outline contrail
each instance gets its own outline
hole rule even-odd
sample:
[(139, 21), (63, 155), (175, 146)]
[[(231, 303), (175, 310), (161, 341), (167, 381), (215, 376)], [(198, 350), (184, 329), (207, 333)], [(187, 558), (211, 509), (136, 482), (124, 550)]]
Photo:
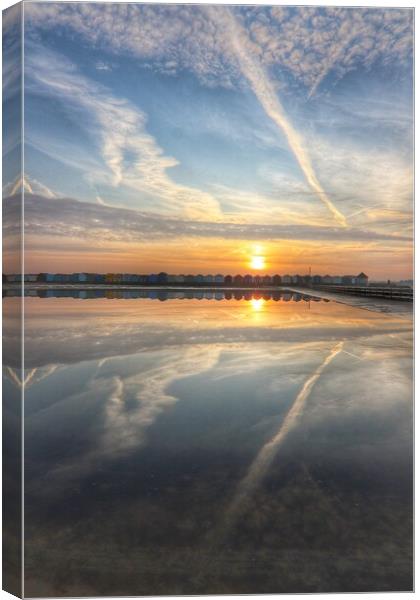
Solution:
[[(250, 83), (253, 90), (269, 118), (279, 127), (284, 134), (293, 153), (309, 185), (332, 214), (341, 227), (347, 227), (346, 218), (333, 204), (319, 182), (312, 166), (310, 158), (305, 148), (300, 135), (289, 121), (282, 105), (278, 98), (275, 88), (262, 67), (254, 59), (246, 49), (241, 39), (246, 35), (229, 9), (225, 9), (221, 7), (209, 7), (212, 17), (219, 22), (225, 30), (227, 25), (229, 39), (243, 73)], [(224, 9), (224, 20), (220, 21), (220, 13)]]
[(342, 351), (344, 342), (339, 342), (333, 347), (328, 355), (322, 363), (306, 381), (297, 396), (278, 431), (262, 448), (252, 463), (247, 473), (239, 484), (235, 495), (225, 514), (222, 525), (218, 530), (223, 538), (242, 513), (246, 510), (247, 502), (258, 487), (268, 471), (279, 448), (290, 431), (295, 425), (315, 384), (318, 380), (325, 368), (329, 365), (336, 355)]

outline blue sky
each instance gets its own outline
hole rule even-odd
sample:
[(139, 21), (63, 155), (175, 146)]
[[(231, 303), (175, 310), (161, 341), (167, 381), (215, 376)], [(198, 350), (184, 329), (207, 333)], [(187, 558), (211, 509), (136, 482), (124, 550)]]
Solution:
[[(180, 256), (179, 269), (244, 270), (256, 236), (271, 270), (301, 270), (310, 263), (323, 272), (368, 271), (375, 276), (408, 276), (411, 266), (412, 182), (412, 11), (405, 9), (316, 8), (137, 5), (73, 3), (29, 3), (25, 7), (25, 188), (40, 197), (33, 223), (33, 266), (45, 269), (67, 265), (76, 248), (91, 246), (89, 253), (78, 252), (77, 268), (95, 264), (95, 248), (101, 256), (107, 243), (119, 268), (165, 269), (164, 255), (169, 246)], [(109, 210), (120, 211), (118, 220), (138, 222), (139, 212), (163, 225), (159, 236), (141, 225), (128, 236), (110, 223)], [(64, 209), (52, 224), (48, 219), (51, 201)], [(243, 236), (228, 242), (232, 226), (243, 226)], [(204, 222), (218, 229), (214, 238), (203, 232)], [(34, 231), (42, 216), (49, 223), (45, 230)], [(221, 253), (229, 262), (210, 268)], [(48, 268), (55, 240), (58, 248)], [(180, 223), (188, 223), (188, 236)]]

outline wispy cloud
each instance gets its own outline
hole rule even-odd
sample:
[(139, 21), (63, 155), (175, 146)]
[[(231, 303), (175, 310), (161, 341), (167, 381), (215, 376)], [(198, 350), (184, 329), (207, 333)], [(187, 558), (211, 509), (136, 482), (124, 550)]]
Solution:
[(246, 33), (235, 19), (231, 11), (227, 7), (222, 14), (220, 8), (208, 7), (214, 21), (218, 20), (220, 27), (227, 31), (227, 36), (231, 41), (233, 50), (239, 62), (240, 67), (269, 118), (276, 124), (285, 136), (292, 151), (298, 163), (304, 174), (309, 185), (331, 213), (336, 221), (343, 227), (347, 226), (345, 217), (334, 205), (322, 187), (316, 175), (307, 149), (304, 143), (302, 135), (295, 129), (287, 115), (278, 97), (273, 83), (264, 71), (263, 67), (259, 65), (253, 53), (247, 49)]
[(2, 191), (4, 197), (12, 196), (23, 191), (33, 194), (38, 194), (49, 199), (58, 197), (59, 195), (44, 184), (33, 178), (25, 175), (23, 177), (19, 176), (13, 181), (7, 183), (3, 186)]
[[(277, 240), (281, 239), (300, 240), (350, 240), (410, 242), (411, 236), (378, 233), (363, 229), (317, 226), (246, 223), (235, 223), (220, 221), (188, 220), (104, 205), (99, 203), (89, 203), (67, 198), (58, 199), (25, 194), (25, 226), (27, 235), (46, 239), (51, 236), (77, 240), (88, 239), (91, 244), (116, 241), (130, 243), (178, 238), (216, 238), (244, 240)], [(4, 199), (4, 233), (6, 237), (15, 233), (16, 215), (20, 209), (20, 200), (17, 196)]]
[[(97, 145), (105, 165), (102, 172), (90, 173), (88, 177), (107, 183), (112, 186), (124, 186), (151, 195), (160, 201), (164, 209), (172, 209), (193, 217), (220, 216), (218, 201), (209, 194), (198, 189), (177, 183), (170, 178), (167, 171), (178, 164), (177, 159), (166, 155), (154, 138), (146, 131), (147, 117), (143, 112), (128, 101), (114, 96), (105, 88), (81, 75), (73, 64), (63, 57), (51, 51), (32, 45), (26, 61), (28, 90), (56, 98), (66, 106), (66, 110), (74, 112), (74, 118), (80, 119), (81, 111), (86, 124), (86, 128)], [(125, 161), (127, 153), (131, 155), (131, 161)]]

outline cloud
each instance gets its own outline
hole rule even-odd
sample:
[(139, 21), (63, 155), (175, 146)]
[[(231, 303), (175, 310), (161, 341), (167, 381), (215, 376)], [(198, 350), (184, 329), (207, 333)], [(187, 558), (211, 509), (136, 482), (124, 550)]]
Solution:
[[(213, 238), (255, 240), (336, 240), (410, 242), (412, 237), (405, 235), (394, 235), (353, 228), (343, 229), (339, 227), (269, 224), (255, 224), (189, 220), (167, 217), (162, 215), (103, 205), (96, 203), (81, 202), (70, 198), (57, 199), (25, 194), (25, 227), (26, 235), (47, 240), (50, 236), (75, 240), (86, 239), (93, 249), (97, 244), (115, 241), (129, 243), (180, 238)], [(16, 216), (20, 209), (20, 197), (15, 196), (4, 199), (4, 238), (17, 234)]]
[(57, 198), (59, 195), (42, 183), (35, 179), (26, 175), (22, 179), (21, 175), (15, 180), (4, 185), (2, 191), (4, 197), (11, 196), (20, 193), (24, 190), (30, 194), (37, 194), (50, 199), (53, 198)]
[(380, 65), (398, 67), (410, 65), (413, 49), (413, 12), (409, 9), (322, 7), (324, 8), (298, 7), (291, 8), (273, 7), (268, 10), (269, 18), (263, 19), (261, 10), (251, 11), (253, 17), (248, 17), (253, 40), (260, 46), (264, 64), (269, 67), (280, 65), (284, 68), (298, 81), (304, 85), (309, 96), (313, 96), (327, 76), (332, 77), (336, 80), (357, 68), (368, 70), (376, 63)]
[(322, 187), (313, 168), (310, 157), (302, 137), (294, 127), (287, 115), (277, 95), (274, 85), (255, 58), (253, 53), (247, 49), (248, 45), (245, 32), (237, 22), (228, 7), (222, 13), (219, 8), (209, 7), (208, 9), (214, 20), (219, 19), (220, 27), (227, 31), (227, 36), (231, 41), (233, 51), (238, 59), (241, 70), (249, 82), (251, 87), (267, 115), (279, 128), (285, 136), (292, 151), (310, 187), (329, 210), (340, 226), (347, 227), (346, 218), (334, 205)]
[(367, 227), (379, 233), (403, 234), (408, 235), (412, 228), (413, 192), (413, 173), (411, 161), (393, 148), (361, 148), (351, 143), (343, 143), (338, 147), (333, 140), (312, 135), (310, 142), (314, 162), (333, 192), (337, 202), (346, 201), (346, 205), (351, 211), (348, 217), (354, 227)]
[(99, 61), (95, 63), (95, 66), (96, 70), (101, 71), (110, 71), (112, 70), (112, 66), (110, 64), (103, 61)]
[[(78, 121), (83, 118), (88, 132), (101, 154), (105, 167), (102, 172), (88, 172), (93, 183), (102, 182), (115, 187), (124, 186), (157, 198), (165, 210), (175, 210), (189, 216), (196, 217), (212, 215), (220, 216), (218, 201), (206, 192), (174, 182), (166, 172), (179, 163), (174, 157), (166, 156), (154, 138), (146, 130), (147, 117), (143, 112), (128, 101), (114, 96), (104, 87), (81, 75), (73, 64), (62, 56), (32, 44), (28, 49), (26, 62), (27, 76), (27, 89), (33, 92), (55, 98), (62, 102)], [(125, 159), (130, 154), (130, 161)]]
[[(411, 62), (413, 47), (413, 11), (408, 9), (321, 7), (247, 7), (232, 7), (233, 12), (252, 39), (255, 53), (267, 68), (277, 67), (304, 87), (308, 95), (314, 95), (326, 77), (340, 78), (356, 68), (370, 69), (375, 63), (398, 68)], [(171, 75), (185, 69), (194, 73), (202, 83), (210, 86), (219, 85), (230, 87), (238, 84), (241, 75), (231, 51), (228, 36), (209, 19), (206, 7), (192, 6), (79, 4), (73, 3), (61, 4), (57, 3), (43, 4), (32, 3), (24, 10), (29, 24), (38, 29), (68, 28), (96, 47), (120, 54), (130, 55), (142, 59), (144, 65)], [(213, 7), (217, 18), (225, 12), (225, 7)], [(287, 84), (287, 77), (281, 76), (281, 84)]]

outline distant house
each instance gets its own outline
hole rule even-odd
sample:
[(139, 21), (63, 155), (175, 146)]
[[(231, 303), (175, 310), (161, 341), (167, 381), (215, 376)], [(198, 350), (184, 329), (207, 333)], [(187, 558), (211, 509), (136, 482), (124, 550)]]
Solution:
[(290, 284), (292, 283), (292, 279), (290, 275), (287, 274), (282, 276), (282, 283), (285, 284)]
[(239, 286), (243, 285), (243, 276), (238, 274), (234, 276), (234, 285)]
[(266, 274), (263, 278), (262, 282), (264, 286), (270, 286), (272, 284), (272, 280), (271, 276), (267, 275)]
[(368, 284), (368, 276), (362, 272), (356, 277), (356, 285), (361, 286), (367, 286)]
[(214, 278), (214, 282), (219, 285), (223, 284), (224, 282), (224, 275), (218, 274), (216, 274)]
[(226, 275), (224, 279), (224, 283), (227, 285), (232, 285), (232, 276), (230, 275)]
[(322, 283), (327, 285), (332, 284), (332, 279), (333, 279), (330, 275), (326, 275), (322, 277)]
[(338, 285), (342, 284), (342, 277), (340, 276), (334, 276), (333, 275), (331, 284), (332, 283), (336, 285)]
[(277, 274), (273, 276), (272, 283), (276, 286), (281, 285), (282, 281), (282, 279), (280, 275)]
[(254, 281), (254, 279), (252, 275), (248, 274), (246, 274), (243, 279), (243, 282), (245, 286), (250, 287), (253, 285)]

